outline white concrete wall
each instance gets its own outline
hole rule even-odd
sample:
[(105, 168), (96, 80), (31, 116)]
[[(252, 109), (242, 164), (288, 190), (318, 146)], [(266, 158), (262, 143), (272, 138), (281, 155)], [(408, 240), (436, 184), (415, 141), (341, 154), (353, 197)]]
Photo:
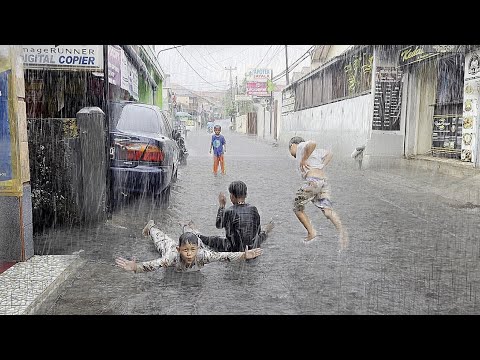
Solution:
[[(271, 141), (275, 141), (275, 126), (274, 111), (272, 108), (272, 113), (270, 116), (270, 111), (268, 111), (268, 106), (264, 111), (264, 107), (258, 104), (254, 104), (254, 110), (257, 114), (257, 137)], [(282, 92), (276, 92), (273, 97), (273, 101), (277, 100), (277, 137), (279, 136), (281, 120), (281, 110)]]
[(355, 147), (366, 144), (367, 140), (370, 136), (373, 112), (373, 94), (369, 94), (353, 98), (328, 104), (313, 108), (281, 115), (279, 122), (279, 142), (286, 145), (292, 136), (301, 136), (307, 139), (315, 140), (319, 146), (331, 149), (339, 157), (350, 156)]
[(268, 108), (258, 104), (254, 104), (254, 109), (257, 114), (257, 137), (261, 139), (274, 140), (273, 127), (273, 112), (272, 115), (272, 119), (270, 119), (270, 112), (267, 110)]
[(236, 117), (236, 132), (237, 132), (245, 134), (247, 133), (247, 114)]

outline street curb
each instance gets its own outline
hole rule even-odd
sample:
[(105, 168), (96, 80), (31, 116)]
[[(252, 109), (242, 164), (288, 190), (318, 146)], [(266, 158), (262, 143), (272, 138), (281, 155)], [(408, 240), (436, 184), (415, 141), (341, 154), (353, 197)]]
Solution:
[(76, 272), (85, 261), (77, 255), (45, 255), (43, 256), (35, 255), (25, 261), (17, 263), (8, 269), (0, 275), (0, 315), (13, 315), (34, 314), (41, 306), (46, 299), (57, 295), (58, 291), (69, 277)]
[(59, 276), (38, 296), (33, 301), (25, 310), (22, 315), (33, 315), (37, 313), (37, 312), (47, 299), (49, 299), (53, 297), (57, 297), (60, 292), (64, 289), (69, 282), (67, 282), (77, 270), (85, 264), (86, 260), (77, 257), (77, 259), (73, 260), (71, 264), (65, 268)]

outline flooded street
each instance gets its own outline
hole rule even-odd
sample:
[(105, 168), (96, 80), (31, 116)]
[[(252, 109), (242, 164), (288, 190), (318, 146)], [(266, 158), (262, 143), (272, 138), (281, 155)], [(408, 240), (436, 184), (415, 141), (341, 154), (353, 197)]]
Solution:
[[(35, 238), (35, 253), (40, 255), (53, 254), (69, 254), (82, 250), (84, 265), (63, 288), (58, 297), (45, 303), (38, 313), (45, 314), (480, 314), (478, 300), (480, 276), (478, 262), (480, 250), (474, 234), (478, 234), (478, 209), (457, 208), (447, 199), (432, 195), (426, 185), (431, 174), (418, 171), (414, 173), (389, 169), (359, 171), (352, 159), (334, 158), (328, 170), (333, 204), (349, 234), (350, 244), (348, 250), (340, 253), (336, 229), (311, 203), (306, 206), (306, 211), (320, 235), (320, 239), (308, 244), (301, 242), (307, 233), (292, 211), (292, 200), (300, 180), (286, 146), (231, 132), (225, 127), (221, 130), (227, 140), (226, 175), (215, 177), (212, 172), (212, 157), (209, 153), (210, 135), (204, 131), (188, 132), (186, 143), (189, 153), (188, 164), (179, 169), (178, 178), (172, 189), (171, 204), (167, 210), (161, 210), (147, 197), (129, 200), (115, 210), (112, 217), (104, 223), (90, 227), (57, 229)], [(197, 273), (178, 273), (168, 268), (147, 273), (133, 274), (114, 266), (114, 257), (121, 256), (146, 261), (159, 257), (152, 241), (140, 234), (149, 218), (176, 240), (182, 231), (177, 221), (192, 219), (204, 235), (224, 235), (224, 230), (215, 228), (219, 190), (228, 194), (229, 182), (242, 179), (248, 186), (247, 202), (257, 206), (263, 224), (274, 218), (276, 226), (263, 246), (263, 255), (251, 261), (238, 263), (210, 263)]]

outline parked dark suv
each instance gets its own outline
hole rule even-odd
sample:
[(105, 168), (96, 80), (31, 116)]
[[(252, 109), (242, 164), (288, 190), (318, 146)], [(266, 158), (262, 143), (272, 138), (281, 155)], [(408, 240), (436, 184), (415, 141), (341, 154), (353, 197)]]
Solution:
[(158, 106), (142, 104), (133, 102), (111, 102), (110, 130), (110, 166), (113, 197), (114, 203), (122, 196), (134, 193), (141, 193), (154, 196), (164, 208), (169, 205), (172, 182), (176, 180), (179, 161), (179, 148), (175, 140), (180, 134), (172, 128), (166, 114)]

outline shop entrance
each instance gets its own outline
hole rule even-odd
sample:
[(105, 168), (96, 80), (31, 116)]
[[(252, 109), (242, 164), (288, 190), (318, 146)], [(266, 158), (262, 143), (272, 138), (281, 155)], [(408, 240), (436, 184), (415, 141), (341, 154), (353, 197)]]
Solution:
[(440, 58), (438, 64), (438, 71), (436, 99), (432, 124), (432, 141), (431, 152), (433, 156), (461, 159), (461, 152), (463, 121), (463, 95), (464, 73), (464, 54), (453, 54), (449, 56)]

